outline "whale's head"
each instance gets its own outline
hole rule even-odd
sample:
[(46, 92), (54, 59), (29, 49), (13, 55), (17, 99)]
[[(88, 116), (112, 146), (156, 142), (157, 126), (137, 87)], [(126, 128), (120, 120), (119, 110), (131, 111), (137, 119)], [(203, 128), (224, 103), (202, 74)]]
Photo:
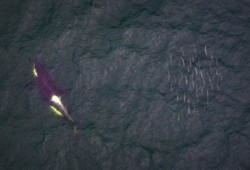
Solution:
[(33, 64), (33, 75), (35, 78), (39, 78), (37, 77), (42, 76), (40, 75), (44, 72), (46, 72), (41, 62), (37, 61), (36, 60)]

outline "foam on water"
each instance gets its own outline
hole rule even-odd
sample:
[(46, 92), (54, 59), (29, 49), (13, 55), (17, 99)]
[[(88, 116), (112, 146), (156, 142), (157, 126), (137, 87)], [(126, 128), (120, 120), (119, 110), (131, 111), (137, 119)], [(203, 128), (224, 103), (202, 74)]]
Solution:
[(223, 76), (219, 70), (219, 64), (218, 59), (206, 45), (201, 49), (198, 50), (195, 44), (194, 44), (191, 50), (189, 49), (186, 50), (182, 48), (178, 51), (171, 52), (168, 56), (165, 64), (166, 74), (166, 78), (169, 85), (170, 93), (175, 96), (175, 100), (174, 104), (180, 106), (176, 108), (185, 107), (185, 112), (189, 114), (195, 113), (199, 113), (199, 107), (204, 107), (209, 105), (210, 100), (220, 89), (221, 84), (223, 80)]

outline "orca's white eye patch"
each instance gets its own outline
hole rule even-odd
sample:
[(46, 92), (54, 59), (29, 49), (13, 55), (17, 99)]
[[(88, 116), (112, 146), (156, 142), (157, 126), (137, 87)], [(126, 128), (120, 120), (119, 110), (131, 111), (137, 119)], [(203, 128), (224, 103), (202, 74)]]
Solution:
[(34, 77), (38, 77), (37, 70), (36, 72), (35, 63), (33, 66), (33, 73)]

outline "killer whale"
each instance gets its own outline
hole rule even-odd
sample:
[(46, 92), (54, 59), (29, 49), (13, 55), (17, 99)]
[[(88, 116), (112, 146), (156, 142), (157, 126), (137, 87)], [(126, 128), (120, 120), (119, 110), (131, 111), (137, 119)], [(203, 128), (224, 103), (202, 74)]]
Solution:
[(33, 64), (33, 75), (35, 80), (35, 84), (36, 84), (40, 92), (43, 97), (48, 103), (49, 104), (51, 109), (56, 115), (64, 117), (66, 119), (73, 124), (76, 124), (75, 120), (70, 116), (68, 112), (61, 99), (61, 97), (63, 93), (60, 89), (57, 88), (54, 82), (49, 75), (40, 61), (35, 61)]

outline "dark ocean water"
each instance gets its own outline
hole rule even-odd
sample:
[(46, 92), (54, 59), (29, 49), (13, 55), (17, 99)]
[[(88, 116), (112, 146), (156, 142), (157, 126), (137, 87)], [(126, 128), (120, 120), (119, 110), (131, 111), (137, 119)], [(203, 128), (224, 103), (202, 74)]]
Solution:
[[(245, 170), (250, 169), (250, 51), (250, 3), (246, 0), (230, 1), (226, 0), (218, 1), (185, 1), (139, 0), (123, 1), (119, 0), (97, 1), (61, 1), (1, 0), (0, 5), (0, 132), (0, 170), (7, 170), (37, 170), (41, 169), (56, 170), (72, 169), (115, 170), (159, 170)], [(54, 115), (33, 84), (32, 64), (36, 59), (40, 59), (59, 88), (64, 90), (65, 94), (62, 98), (71, 115), (77, 122), (78, 132), (74, 133), (72, 125), (65, 120)]]

